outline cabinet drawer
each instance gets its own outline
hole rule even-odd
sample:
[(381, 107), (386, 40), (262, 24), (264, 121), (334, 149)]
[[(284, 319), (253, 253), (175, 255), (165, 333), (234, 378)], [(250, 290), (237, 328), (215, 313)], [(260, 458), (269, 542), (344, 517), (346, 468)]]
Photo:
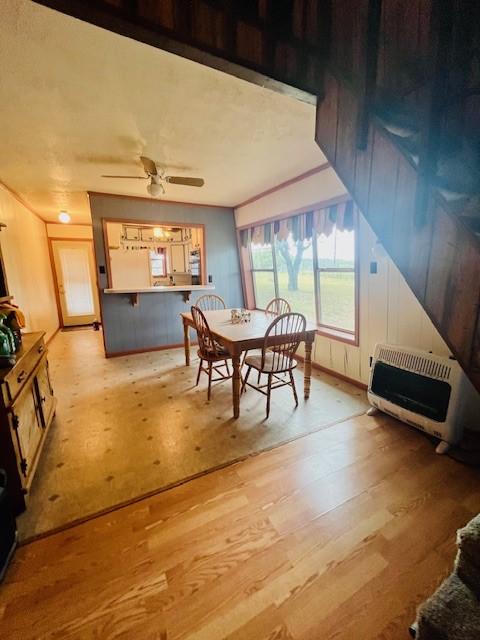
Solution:
[(20, 394), (12, 406), (11, 419), (11, 424), (18, 451), (17, 460), (22, 476), (26, 479), (25, 484), (29, 485), (29, 479), (34, 470), (38, 451), (44, 432), (40, 422), (40, 417), (36, 393), (34, 385), (29, 383)]
[(29, 350), (12, 368), (4, 378), (4, 390), (7, 396), (4, 400), (9, 405), (15, 398), (38, 363), (46, 349), (43, 336), (40, 336), (38, 340), (33, 344)]

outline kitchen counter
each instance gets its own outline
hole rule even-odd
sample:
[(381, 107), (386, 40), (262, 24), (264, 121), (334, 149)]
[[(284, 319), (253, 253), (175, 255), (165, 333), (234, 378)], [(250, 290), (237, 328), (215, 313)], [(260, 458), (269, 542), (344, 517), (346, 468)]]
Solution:
[(202, 285), (185, 284), (187, 285), (162, 285), (143, 288), (132, 289), (132, 288), (123, 289), (107, 288), (102, 291), (106, 294), (125, 294), (130, 295), (130, 299), (132, 306), (136, 306), (140, 303), (138, 298), (139, 294), (157, 293), (173, 293), (178, 292), (183, 294), (183, 298), (186, 303), (189, 299), (192, 291), (211, 291), (215, 289), (215, 285), (212, 284)]

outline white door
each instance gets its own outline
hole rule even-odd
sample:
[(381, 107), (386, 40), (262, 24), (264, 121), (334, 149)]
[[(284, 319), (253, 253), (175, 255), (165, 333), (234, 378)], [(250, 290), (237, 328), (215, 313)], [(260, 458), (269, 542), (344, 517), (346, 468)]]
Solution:
[(170, 268), (172, 272), (185, 273), (186, 271), (185, 264), (184, 245), (180, 244), (176, 245), (170, 245), (171, 263)]
[(64, 326), (86, 325), (98, 320), (98, 295), (95, 280), (95, 267), (92, 241), (52, 240), (52, 246), (60, 306)]

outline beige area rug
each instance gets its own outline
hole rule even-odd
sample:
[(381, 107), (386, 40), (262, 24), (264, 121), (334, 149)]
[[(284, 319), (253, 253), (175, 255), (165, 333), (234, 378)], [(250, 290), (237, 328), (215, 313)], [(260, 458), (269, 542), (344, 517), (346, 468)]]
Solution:
[[(28, 510), (19, 517), (20, 538), (24, 540), (58, 528), (262, 451), (360, 414), (367, 408), (365, 393), (356, 387), (320, 372), (313, 373), (310, 399), (305, 402), (302, 397), (297, 410), (289, 387), (272, 392), (271, 416), (265, 421), (265, 397), (250, 388), (241, 398), (241, 417), (237, 420), (232, 419), (231, 381), (213, 386), (212, 401), (207, 402), (206, 377), (195, 387), (198, 359), (193, 357), (191, 367), (185, 367), (183, 348), (109, 359), (104, 358), (101, 333), (89, 330), (59, 333), (51, 343), (49, 357), (54, 388), (58, 401), (57, 413), (38, 467), (29, 498)], [(297, 369), (296, 379), (300, 397), (303, 390), (303, 372)]]

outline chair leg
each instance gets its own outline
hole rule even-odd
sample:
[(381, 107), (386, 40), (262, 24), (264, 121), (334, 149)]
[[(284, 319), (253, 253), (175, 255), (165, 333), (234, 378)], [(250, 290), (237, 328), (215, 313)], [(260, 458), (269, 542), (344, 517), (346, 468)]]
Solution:
[(207, 397), (208, 401), (210, 400), (211, 396), (211, 392), (212, 372), (212, 362), (209, 362), (208, 365), (208, 390)]
[(258, 371), (257, 382), (258, 386), (260, 384), (261, 378), (261, 371)]
[(266, 417), (267, 418), (269, 417), (270, 409), (270, 401), (271, 391), (272, 377), (272, 373), (268, 374), (267, 395)]
[(250, 366), (249, 366), (245, 377), (242, 382), (241, 393), (242, 395), (244, 391), (245, 390), (247, 381), (252, 367)]
[(228, 365), (228, 361), (227, 360), (223, 361), (225, 362), (226, 372), (227, 370), (227, 374), (230, 378), (230, 370)]
[(197, 375), (196, 384), (195, 386), (198, 386), (201, 373), (203, 361), (200, 357), (200, 359), (199, 366)]
[(295, 401), (296, 406), (298, 406), (298, 398), (296, 390), (295, 382), (294, 379), (293, 372), (291, 369), (289, 370), (290, 380), (291, 384)]

